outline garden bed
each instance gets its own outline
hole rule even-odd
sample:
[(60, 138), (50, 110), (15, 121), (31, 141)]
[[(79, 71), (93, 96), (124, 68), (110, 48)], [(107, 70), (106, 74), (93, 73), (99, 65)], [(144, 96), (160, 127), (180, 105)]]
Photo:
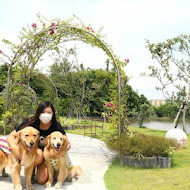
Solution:
[(135, 157), (131, 156), (128, 156), (120, 155), (120, 165), (125, 165), (134, 167), (143, 168), (170, 168), (171, 166), (171, 158), (169, 157), (160, 157), (162, 156), (154, 157), (144, 157), (139, 159)]

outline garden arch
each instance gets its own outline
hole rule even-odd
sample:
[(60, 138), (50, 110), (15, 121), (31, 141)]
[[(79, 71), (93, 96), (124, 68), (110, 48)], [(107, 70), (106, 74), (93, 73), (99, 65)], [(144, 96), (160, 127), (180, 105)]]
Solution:
[(29, 69), (28, 77), (29, 77), (33, 69), (44, 53), (50, 50), (57, 50), (57, 45), (65, 42), (72, 41), (81, 41), (87, 44), (89, 44), (93, 47), (95, 46), (103, 50), (112, 61), (113, 65), (117, 69), (118, 92), (118, 126), (119, 138), (121, 133), (120, 118), (121, 95), (120, 78), (120, 70), (125, 63), (120, 61), (118, 57), (114, 54), (110, 47), (103, 39), (103, 35), (100, 34), (101, 30), (95, 32), (90, 26), (86, 27), (80, 20), (80, 23), (73, 23), (74, 18), (67, 21), (54, 20), (50, 22), (44, 19), (39, 16), (39, 20), (43, 28), (40, 32), (36, 23), (33, 23), (32, 26), (27, 29), (24, 28), (21, 34), (21, 42), (24, 42), (20, 46), (16, 46), (7, 41), (4, 42), (11, 45), (14, 55), (11, 59), (9, 57), (9, 67), (7, 79), (6, 94), (6, 111), (8, 110), (9, 94), (9, 87), (12, 77), (12, 67), (19, 63), (24, 66), (23, 69), (27, 68), (27, 73)]

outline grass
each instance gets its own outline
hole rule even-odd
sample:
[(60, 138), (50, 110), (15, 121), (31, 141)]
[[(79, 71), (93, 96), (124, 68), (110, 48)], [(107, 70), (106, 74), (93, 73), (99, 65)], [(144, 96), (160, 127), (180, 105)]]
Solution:
[[(105, 183), (108, 189), (109, 190), (117, 190), (115, 189), (124, 190), (168, 190), (190, 190), (190, 185), (189, 181), (190, 175), (190, 135), (188, 135), (188, 142), (185, 148), (176, 150), (173, 155), (172, 160), (172, 167), (165, 169), (141, 169), (124, 166), (120, 166), (119, 160), (118, 158), (111, 164), (106, 173), (104, 177)], [(130, 127), (130, 131), (138, 131), (144, 133), (154, 134), (161, 135), (165, 135), (166, 131), (155, 130), (147, 129), (136, 128)]]
[[(190, 190), (190, 135), (188, 135), (188, 142), (185, 148), (174, 151), (172, 159), (172, 167), (165, 169), (144, 169), (136, 168), (125, 166), (120, 166), (119, 158), (115, 159), (109, 167), (105, 174), (104, 178), (106, 186), (109, 190), (155, 190)], [(129, 131), (133, 132), (137, 131), (142, 133), (159, 135), (164, 137), (167, 131), (159, 130), (154, 130), (150, 129), (133, 127), (129, 127)], [(102, 138), (100, 131), (96, 138), (103, 140), (109, 133), (109, 126), (107, 123), (105, 132)], [(68, 130), (65, 132), (79, 134), (83, 135), (83, 129), (76, 129), (74, 130)]]
[[(86, 129), (86, 132), (88, 133), (92, 132), (90, 130), (91, 121), (84, 122), (86, 121), (82, 120), (81, 121), (80, 123), (77, 123), (77, 119), (72, 119), (60, 118), (60, 123), (64, 126), (69, 126), (76, 125), (76, 124), (81, 126), (86, 125), (84, 126), (88, 126), (90, 127)], [(103, 142), (105, 138), (109, 133), (109, 128), (110, 124), (108, 123), (106, 123), (103, 129), (103, 133), (102, 134), (102, 130), (101, 128), (97, 128), (96, 131), (96, 136), (94, 135), (91, 136), (94, 138), (98, 138), (96, 139), (103, 140)], [(65, 129), (66, 133), (70, 133), (75, 134), (84, 135), (84, 128), (75, 127), (75, 129), (69, 130)], [(102, 125), (102, 122), (98, 122), (95, 124), (99, 125)], [(95, 128), (93, 126), (92, 130), (93, 134), (95, 132)], [(90, 133), (85, 136), (89, 136), (91, 137)]]

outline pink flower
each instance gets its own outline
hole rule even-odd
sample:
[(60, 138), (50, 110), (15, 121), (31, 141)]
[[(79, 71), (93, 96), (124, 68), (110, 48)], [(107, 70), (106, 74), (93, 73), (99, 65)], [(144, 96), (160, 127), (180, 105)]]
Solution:
[(18, 82), (20, 83), (18, 84), (22, 86), (24, 84), (22, 82)]
[(94, 30), (91, 30), (91, 32), (94, 32)]
[(51, 31), (50, 34), (54, 34), (54, 30), (52, 29), (49, 30)]
[(107, 102), (105, 105), (106, 107), (110, 107), (114, 106), (111, 102)]
[(87, 30), (90, 30), (90, 27), (87, 27)]
[(125, 62), (129, 63), (129, 59), (125, 59)]
[(0, 53), (2, 53), (2, 50), (0, 50)]
[(55, 26), (55, 23), (52, 23), (51, 26)]
[(34, 28), (38, 27), (37, 26), (36, 23), (33, 23), (32, 26)]

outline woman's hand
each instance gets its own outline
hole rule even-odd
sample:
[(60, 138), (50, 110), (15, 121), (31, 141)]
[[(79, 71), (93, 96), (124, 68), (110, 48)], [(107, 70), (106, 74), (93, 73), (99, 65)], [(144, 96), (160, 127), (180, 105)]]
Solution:
[(13, 145), (15, 146), (11, 146), (13, 147), (11, 148), (13, 152), (16, 156), (18, 159), (19, 160), (21, 160), (21, 156), (19, 147), (17, 146), (19, 145)]
[(15, 142), (15, 140), (17, 136), (18, 135), (16, 131), (12, 131), (7, 138), (7, 143), (8, 141), (9, 146), (12, 150), (13, 152), (19, 160), (21, 160), (21, 156), (20, 151), (18, 146)]

